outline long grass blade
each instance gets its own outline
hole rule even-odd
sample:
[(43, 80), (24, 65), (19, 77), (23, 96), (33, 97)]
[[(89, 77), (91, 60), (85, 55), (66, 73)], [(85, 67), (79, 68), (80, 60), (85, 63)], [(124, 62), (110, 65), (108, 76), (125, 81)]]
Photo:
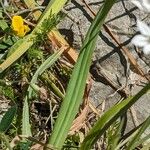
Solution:
[[(147, 146), (150, 140), (150, 134), (149, 134), (147, 135), (142, 138), (136, 143), (135, 147), (137, 147), (141, 145), (144, 147), (146, 144)], [(150, 146), (149, 147), (150, 149)]]
[[(112, 137), (110, 146), (111, 148), (109, 149), (114, 150), (116, 149), (114, 148), (116, 148), (118, 144), (120, 139), (121, 139), (122, 134), (122, 130), (125, 130), (123, 129), (124, 125), (125, 121), (126, 121), (125, 117), (122, 117), (120, 120), (119, 124), (115, 132), (113, 137)], [(108, 143), (108, 145), (109, 145), (109, 144)]]
[[(32, 10), (36, 8), (34, 7), (37, 7), (37, 2), (36, 4), (35, 0), (23, 0), (25, 4), (26, 4), (28, 8)], [(40, 10), (37, 10), (33, 12), (33, 15), (36, 20), (38, 20), (42, 13)]]
[(45, 20), (49, 19), (50, 15), (53, 16), (53, 15), (57, 15), (61, 9), (67, 1), (68, 0), (54, 0), (50, 1), (47, 7), (43, 13), (40, 20), (39, 21), (37, 25), (33, 31), (27, 36), (22, 39), (21, 38), (22, 42), (18, 41), (11, 47), (10, 51), (15, 48), (15, 50), (0, 66), (0, 72), (2, 72), (7, 68), (19, 58), (34, 44), (35, 40), (38, 35), (37, 33), (43, 34), (42, 33), (42, 26)]
[(140, 140), (141, 142), (140, 138), (141, 136), (144, 132), (150, 125), (150, 116), (149, 116), (141, 127), (138, 132), (132, 139), (129, 143), (126, 149), (127, 150), (132, 150), (133, 149), (140, 144), (141, 144)]
[(29, 119), (30, 118), (29, 113), (29, 112), (28, 97), (26, 96), (24, 100), (23, 108), (22, 117), (22, 135), (28, 136), (32, 136), (31, 127)]
[(138, 94), (133, 97), (130, 97), (118, 104), (114, 106), (105, 113), (96, 123), (89, 133), (85, 138), (82, 144), (81, 145), (81, 150), (87, 150), (91, 148), (92, 146), (99, 138), (109, 127), (118, 117), (126, 112), (138, 99), (150, 89), (150, 83), (146, 85)]
[(131, 131), (127, 133), (122, 137), (121, 137), (120, 141), (121, 140), (119, 144), (118, 142), (118, 144), (114, 150), (120, 150), (121, 146), (122, 147), (132, 139), (138, 131), (138, 130), (141, 126), (143, 123), (141, 124), (135, 128), (131, 130)]
[(67, 88), (66, 95), (61, 106), (58, 117), (55, 124), (54, 129), (48, 143), (54, 145), (52, 146), (57, 147), (60, 149), (62, 147), (72, 123), (74, 118), (77, 113), (82, 100), (83, 95), (90, 65), (91, 63), (91, 59), (95, 46), (96, 40), (103, 22), (112, 6), (115, 2), (115, 0), (106, 0), (104, 4), (98, 13), (96, 17), (90, 27), (85, 40), (83, 44), (83, 46), (80, 52), (79, 57), (73, 71), (71, 79)]
[[(26, 91), (28, 92), (25, 98), (24, 103), (23, 110), (22, 125), (22, 134), (25, 135), (30, 136), (32, 135), (31, 130), (31, 126), (29, 120), (29, 109), (28, 100), (31, 99), (33, 90), (33, 88), (29, 86), (28, 90)], [(56, 52), (43, 62), (39, 68), (37, 70), (33, 76), (31, 81), (30, 83), (31, 85), (36, 83), (37, 81), (38, 76), (40, 75), (53, 64), (55, 63), (63, 52), (65, 48), (64, 46), (63, 48), (62, 48)]]
[(3, 117), (0, 123), (0, 130), (1, 134), (2, 132), (6, 132), (9, 127), (11, 124), (16, 113), (17, 109), (17, 107), (16, 106), (12, 106), (12, 107), (8, 109), (8, 110)]
[[(62, 46), (69, 45), (68, 43), (60, 33), (57, 28), (53, 28), (48, 34), (48, 38), (51, 40), (52, 40), (56, 39), (57, 41), (57, 43), (56, 43), (58, 47)], [(69, 47), (69, 49), (64, 54), (71, 63), (74, 64), (76, 62), (77, 58), (77, 56), (78, 56), (76, 52), (73, 48)], [(33, 9), (35, 8), (37, 4), (36, 4), (35, 0), (24, 0), (24, 1), (28, 8)], [(38, 20), (40, 18), (41, 12), (40, 10), (33, 12), (33, 15), (36, 20)]]
[[(56, 52), (44, 61), (41, 65), (37, 70), (33, 76), (31, 81), (30, 84), (35, 84), (37, 81), (38, 76), (40, 75), (47, 69), (52, 65), (58, 60), (65, 49), (66, 48), (62, 48)], [(30, 100), (32, 95), (32, 91), (33, 91), (31, 87), (29, 87), (28, 90), (29, 94), (28, 92), (28, 97)]]

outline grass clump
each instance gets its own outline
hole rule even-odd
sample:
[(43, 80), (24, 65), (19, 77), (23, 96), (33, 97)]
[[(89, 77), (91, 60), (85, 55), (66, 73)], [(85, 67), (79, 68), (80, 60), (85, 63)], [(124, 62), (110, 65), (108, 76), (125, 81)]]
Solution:
[[(0, 67), (1, 71), (0, 76), (0, 98), (4, 101), (7, 106), (0, 116), (0, 149), (28, 150), (29, 149), (56, 149), (82, 149), (80, 150), (101, 149), (112, 150), (125, 149), (129, 150), (147, 147), (147, 142), (149, 138), (150, 134), (143, 136), (150, 123), (149, 117), (136, 127), (129, 132), (126, 132), (127, 123), (126, 120), (127, 113), (131, 106), (139, 100), (143, 95), (147, 94), (150, 88), (149, 82), (138, 92), (132, 96), (120, 97), (123, 99), (101, 114), (98, 109), (93, 106), (91, 101), (88, 100), (89, 96), (91, 78), (89, 75), (89, 71), (92, 61), (92, 57), (100, 31), (110, 10), (116, 2), (116, 0), (105, 0), (101, 6), (87, 33), (75, 64), (71, 64), (70, 58), (76, 57), (70, 53), (70, 46), (63, 41), (65, 41), (61, 35), (57, 30), (57, 24), (63, 19), (61, 9), (66, 4), (67, 0), (62, 0), (50, 1), (44, 12), (42, 12), (39, 6), (38, 12), (43, 13), (38, 22), (34, 21), (39, 17), (34, 11), (28, 11), (29, 1), (25, 0), (25, 2), (17, 2), (13, 3), (9, 2), (9, 7), (1, 1), (0, 18), (1, 22), (0, 26), (1, 30), (0, 42)], [(12, 25), (12, 17), (16, 15), (17, 11), (21, 11), (21, 24), (17, 26), (17, 31)], [(27, 32), (25, 29), (28, 26), (31, 30)], [(22, 7), (25, 9), (22, 13)], [(33, 8), (35, 1), (33, 1)], [(85, 3), (89, 9), (88, 5)], [(1, 99), (0, 104), (2, 104)]]

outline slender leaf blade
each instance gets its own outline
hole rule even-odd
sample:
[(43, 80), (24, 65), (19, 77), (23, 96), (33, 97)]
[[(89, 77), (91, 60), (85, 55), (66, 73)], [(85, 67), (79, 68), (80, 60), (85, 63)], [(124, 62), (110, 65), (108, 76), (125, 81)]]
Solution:
[(6, 132), (9, 127), (11, 124), (13, 120), (17, 110), (17, 107), (16, 106), (12, 106), (12, 107), (8, 109), (8, 110), (3, 117), (0, 123), (0, 132)]
[(135, 147), (139, 145), (137, 144), (140, 144), (140, 141), (139, 143), (141, 135), (143, 134), (146, 129), (150, 126), (150, 116), (149, 116), (138, 131), (137, 133), (132, 139), (129, 143), (126, 149), (127, 150), (131, 150), (135, 148)]
[(24, 100), (23, 108), (22, 119), (22, 135), (31, 136), (32, 136), (31, 127), (29, 119), (30, 118), (29, 113), (29, 112), (28, 97), (26, 96)]
[[(28, 91), (28, 93), (26, 97), (25, 97), (23, 109), (22, 125), (22, 134), (25, 135), (31, 136), (32, 135), (31, 130), (31, 126), (29, 120), (29, 109), (28, 100), (31, 99), (33, 90), (32, 87), (29, 87), (27, 91)], [(48, 68), (57, 61), (61, 54), (63, 53), (64, 49), (65, 48), (63, 48), (59, 50), (45, 60), (37, 70), (32, 78), (31, 82), (30, 83), (31, 85), (36, 83), (38, 76), (41, 74)]]
[[(40, 75), (47, 69), (55, 63), (58, 59), (58, 57), (59, 59), (64, 50), (64, 48), (62, 48), (56, 52), (52, 55), (47, 58), (41, 65), (37, 70), (33, 76), (31, 81), (30, 84), (35, 84), (37, 81), (38, 76)], [(32, 95), (32, 91), (33, 91), (31, 87), (29, 87), (28, 90), (29, 94), (28, 95), (29, 100), (30, 99)]]
[(67, 1), (68, 0), (52, 0), (54, 1), (50, 1), (47, 7), (43, 13), (41, 17), (41, 18), (36, 26), (32, 32), (28, 35), (22, 39), (21, 38), (21, 42), (18, 40), (15, 44), (10, 50), (11, 52), (12, 50), (16, 46), (17, 44), (17, 46), (14, 52), (1, 64), (0, 65), (0, 72), (2, 72), (6, 69), (18, 59), (34, 44), (36, 37), (37, 35), (38, 37), (37, 33), (41, 33), (42, 35), (42, 31), (41, 28), (43, 23), (46, 19), (50, 19), (49, 18), (50, 13), (53, 17), (53, 15), (57, 15), (61, 9)]
[(109, 109), (96, 123), (89, 133), (85, 138), (82, 144), (81, 145), (81, 150), (87, 150), (91, 148), (92, 146), (99, 138), (109, 127), (117, 118), (128, 110), (138, 99), (150, 89), (150, 83), (148, 84), (138, 93), (133, 97), (130, 97), (118, 104)]
[(115, 0), (109, 1), (111, 0), (106, 0), (102, 8), (98, 13), (98, 14), (91, 25), (88, 32), (82, 48), (80, 52), (79, 57), (73, 71), (71, 79), (67, 88), (67, 90), (65, 98), (60, 109), (59, 114), (54, 127), (54, 131), (53, 131), (48, 143), (53, 145), (56, 147), (61, 148), (64, 142), (72, 123), (79, 108), (83, 95), (90, 65), (91, 63), (91, 59), (94, 49), (98, 34), (99, 34), (100, 28), (102, 25), (108, 13), (112, 6), (115, 2)]

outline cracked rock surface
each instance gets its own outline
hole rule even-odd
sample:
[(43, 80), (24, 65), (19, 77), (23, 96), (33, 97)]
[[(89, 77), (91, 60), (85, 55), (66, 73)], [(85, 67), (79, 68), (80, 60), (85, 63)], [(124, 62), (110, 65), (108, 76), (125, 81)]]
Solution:
[[(128, 95), (135, 95), (143, 87), (147, 80), (138, 73), (130, 62), (128, 58), (124, 52), (119, 47), (106, 31), (102, 28), (101, 32), (98, 38), (97, 43), (93, 57), (92, 63), (90, 71), (93, 79), (91, 92), (90, 93), (90, 99), (95, 106), (101, 107), (101, 103), (105, 101), (105, 111), (114, 104), (118, 102), (124, 94), (124, 91)], [(106, 19), (105, 23), (123, 46), (127, 48), (141, 68), (146, 75), (150, 68), (150, 55), (144, 55), (140, 49), (133, 46), (130, 42), (133, 36), (137, 35), (136, 24), (136, 20), (139, 19), (149, 23), (149, 19), (146, 14), (137, 9), (129, 0), (120, 0), (114, 5)], [(67, 4), (63, 11), (66, 15), (65, 19), (59, 24), (60, 33), (61, 32), (72, 47), (79, 51), (80, 49), (89, 27), (93, 19), (93, 15), (92, 14), (81, 0), (73, 0)], [(150, 94), (147, 93), (139, 99), (139, 101), (131, 108), (129, 113), (130, 119), (128, 120), (129, 124), (129, 129), (131, 129), (134, 125), (138, 125), (148, 117), (150, 113)], [(103, 2), (102, 0), (86, 0), (87, 3), (96, 14)]]

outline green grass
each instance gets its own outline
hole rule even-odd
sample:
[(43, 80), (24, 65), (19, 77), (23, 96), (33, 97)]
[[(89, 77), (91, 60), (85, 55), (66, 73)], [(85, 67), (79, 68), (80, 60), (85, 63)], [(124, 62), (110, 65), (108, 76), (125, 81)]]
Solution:
[[(51, 149), (79, 149), (84, 150), (97, 149), (97, 146), (103, 147), (107, 150), (114, 150), (125, 149), (130, 150), (139, 148), (143, 149), (149, 147), (148, 139), (150, 138), (150, 134), (146, 135), (144, 133), (150, 124), (150, 118), (149, 116), (138, 126), (134, 128), (129, 132), (125, 133), (126, 123), (126, 114), (132, 105), (134, 105), (143, 95), (148, 94), (150, 87), (150, 83), (146, 84), (141, 90), (134, 95), (126, 98), (111, 107), (99, 117), (93, 112), (86, 113), (86, 119), (81, 123), (85, 122), (88, 123), (90, 127), (88, 132), (82, 127), (77, 132), (72, 135), (68, 134), (74, 120), (83, 117), (82, 111), (88, 104), (82, 103), (85, 99), (86, 95), (85, 91), (88, 79), (92, 58), (96, 44), (97, 38), (105, 21), (105, 20), (116, 1), (117, 0), (105, 0), (102, 4), (95, 18), (92, 22), (87, 32), (78, 57), (77, 61), (74, 66), (69, 62), (69, 58), (63, 55), (69, 49), (69, 45), (64, 43), (63, 36), (57, 31), (57, 24), (63, 20), (61, 8), (65, 6), (68, 1), (66, 0), (51, 0), (44, 11), (38, 6), (34, 0), (30, 1), (26, 0), (15, 3), (11, 3), (5, 6), (1, 0), (0, 6), (0, 63), (0, 105), (3, 106), (3, 102), (8, 105), (6, 109), (0, 113), (0, 149), (18, 150), (22, 149), (27, 150), (38, 144), (46, 150)], [(25, 13), (22, 13), (22, 17), (28, 20), (31, 31), (25, 36), (21, 38), (16, 36), (11, 26), (11, 19), (13, 14), (22, 12), (21, 11), (23, 5), (25, 9)], [(19, 139), (12, 149), (10, 142), (19, 135), (20, 135)], [(94, 115), (93, 120), (88, 120), (90, 115)], [(30, 13), (30, 12), (37, 7), (37, 11)], [(51, 42), (48, 37), (47, 34), (51, 35)], [(57, 46), (58, 42), (61, 46)]]

